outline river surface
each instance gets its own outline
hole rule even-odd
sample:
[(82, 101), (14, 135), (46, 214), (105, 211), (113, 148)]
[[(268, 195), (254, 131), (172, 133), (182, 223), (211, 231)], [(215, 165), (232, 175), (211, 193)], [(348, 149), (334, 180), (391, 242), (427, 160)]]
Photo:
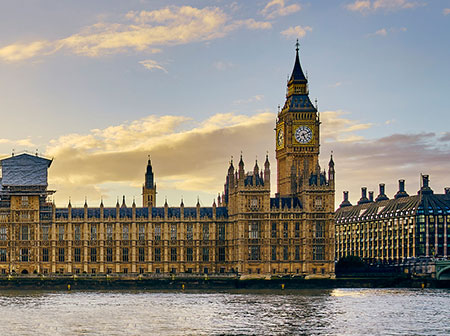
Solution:
[(40, 291), (0, 291), (0, 335), (7, 335), (450, 335), (450, 290), (427, 289), (335, 289), (331, 290), (306, 290), (286, 291), (276, 290), (205, 292), (188, 291), (184, 292), (120, 291), (82, 291), (62, 292)]

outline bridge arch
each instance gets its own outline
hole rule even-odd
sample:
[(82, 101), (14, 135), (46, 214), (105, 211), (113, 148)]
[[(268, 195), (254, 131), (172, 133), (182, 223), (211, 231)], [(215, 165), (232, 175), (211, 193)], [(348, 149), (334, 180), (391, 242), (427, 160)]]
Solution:
[(436, 279), (439, 280), (450, 280), (450, 265), (447, 266), (439, 270), (436, 274)]

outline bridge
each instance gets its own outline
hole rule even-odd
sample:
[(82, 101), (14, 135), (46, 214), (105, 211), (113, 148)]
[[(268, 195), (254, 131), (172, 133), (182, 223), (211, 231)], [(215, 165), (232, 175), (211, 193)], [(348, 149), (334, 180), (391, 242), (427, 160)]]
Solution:
[(450, 260), (440, 260), (436, 261), (436, 279), (439, 280), (450, 280)]

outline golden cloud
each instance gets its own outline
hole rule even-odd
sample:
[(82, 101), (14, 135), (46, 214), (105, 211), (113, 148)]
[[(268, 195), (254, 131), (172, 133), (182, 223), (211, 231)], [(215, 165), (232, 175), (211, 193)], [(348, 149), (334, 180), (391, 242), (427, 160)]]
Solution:
[(42, 55), (46, 55), (62, 49), (68, 50), (76, 54), (93, 57), (124, 52), (132, 50), (155, 53), (160, 51), (156, 46), (183, 44), (210, 40), (222, 37), (238, 28), (245, 27), (249, 29), (271, 29), (271, 22), (257, 21), (250, 19), (234, 21), (218, 7), (195, 8), (190, 6), (175, 7), (171, 6), (160, 10), (148, 11), (130, 12), (123, 16), (124, 23), (116, 23), (100, 22), (84, 28), (78, 33), (55, 41), (36, 41), (26, 44), (17, 43), (6, 46), (0, 49), (0, 59), (7, 61), (18, 61)]
[[(81, 205), (85, 195), (99, 202), (101, 194), (110, 203), (114, 202), (118, 190), (126, 190), (129, 195), (138, 195), (143, 181), (147, 157), (150, 153), (160, 195), (174, 194), (185, 195), (192, 193), (207, 195), (212, 198), (222, 191), (226, 173), (231, 155), (237, 158), (242, 150), (247, 170), (252, 170), (256, 157), (260, 157), (260, 167), (267, 151), (272, 164), (272, 193), (276, 190), (276, 165), (274, 159), (274, 128), (276, 113), (262, 112), (250, 116), (231, 113), (213, 115), (200, 123), (181, 116), (150, 116), (124, 124), (91, 130), (88, 134), (70, 134), (52, 140), (46, 151), (46, 156), (55, 157), (49, 172), (50, 187), (58, 190), (57, 199), (66, 202), (69, 195)], [(327, 166), (330, 151), (334, 151), (337, 175), (337, 205), (340, 201), (341, 190), (350, 190), (353, 201), (357, 200), (361, 185), (376, 191), (378, 183), (386, 183), (388, 193), (395, 193), (398, 178), (406, 179), (412, 194), (418, 189), (419, 173), (429, 173), (437, 193), (450, 184), (448, 179), (450, 148), (448, 144), (448, 134), (399, 134), (368, 140), (359, 132), (375, 126), (348, 118), (348, 114), (342, 111), (326, 111), (321, 113), (322, 129), (321, 164), (323, 168)]]
[(286, 16), (294, 13), (301, 10), (301, 6), (298, 4), (294, 4), (286, 6), (285, 1), (283, 0), (270, 0), (261, 12), (261, 14), (265, 16), (268, 19), (273, 19), (280, 16)]
[(47, 41), (35, 41), (30, 43), (19, 43), (8, 45), (0, 49), (0, 58), (8, 62), (20, 61), (26, 59), (32, 58), (32, 57), (36, 56), (42, 52), (45, 51), (44, 53), (47, 54), (51, 52), (48, 48), (52, 45)]
[(346, 8), (351, 11), (358, 11), (364, 13), (377, 11), (378, 10), (393, 11), (405, 9), (411, 9), (422, 6), (427, 4), (424, 2), (405, 0), (376, 0), (372, 1), (368, 0), (357, 0), (354, 2), (346, 5)]
[[(87, 134), (67, 134), (51, 141), (46, 151), (46, 155), (55, 158), (49, 173), (51, 187), (59, 190), (56, 197), (63, 200), (69, 195), (83, 200), (85, 196), (98, 199), (102, 195), (111, 200), (116, 195), (110, 195), (106, 185), (111, 184), (120, 184), (124, 186), (140, 186), (142, 182), (148, 153), (151, 155), (153, 165), (159, 189), (172, 190), (206, 192), (213, 195), (222, 190), (225, 176), (231, 155), (238, 156), (242, 149), (249, 171), (253, 168), (255, 157), (264, 158), (267, 151), (273, 159), (274, 147), (274, 126), (276, 114), (267, 112), (262, 112), (250, 116), (230, 113), (214, 115), (203, 121), (197, 122), (182, 116), (150, 116), (130, 122), (101, 129), (93, 129)], [(344, 111), (329, 111), (321, 113), (323, 124), (322, 135), (324, 142), (335, 143), (346, 140), (357, 131), (370, 127), (370, 124), (363, 124), (344, 118)]]
[(300, 38), (304, 37), (307, 33), (312, 31), (312, 28), (309, 26), (303, 26), (305, 27), (299, 26), (292, 26), (294, 27), (289, 27), (289, 28), (281, 32), (282, 35), (287, 38)]

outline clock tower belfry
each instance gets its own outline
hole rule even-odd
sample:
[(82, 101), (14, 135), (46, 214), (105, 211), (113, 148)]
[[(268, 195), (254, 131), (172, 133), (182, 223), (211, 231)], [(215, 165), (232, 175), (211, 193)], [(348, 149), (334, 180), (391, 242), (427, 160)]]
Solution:
[(317, 108), (313, 105), (309, 97), (308, 80), (304, 74), (300, 64), (299, 55), (299, 44), (297, 39), (296, 48), (296, 54), (294, 66), (291, 76), (287, 84), (287, 91), (285, 104), (277, 116), (276, 129), (276, 148), (277, 172), (277, 191), (280, 196), (294, 195), (302, 191), (309, 180), (312, 174), (320, 175), (319, 161), (318, 161), (320, 141), (320, 122)]

